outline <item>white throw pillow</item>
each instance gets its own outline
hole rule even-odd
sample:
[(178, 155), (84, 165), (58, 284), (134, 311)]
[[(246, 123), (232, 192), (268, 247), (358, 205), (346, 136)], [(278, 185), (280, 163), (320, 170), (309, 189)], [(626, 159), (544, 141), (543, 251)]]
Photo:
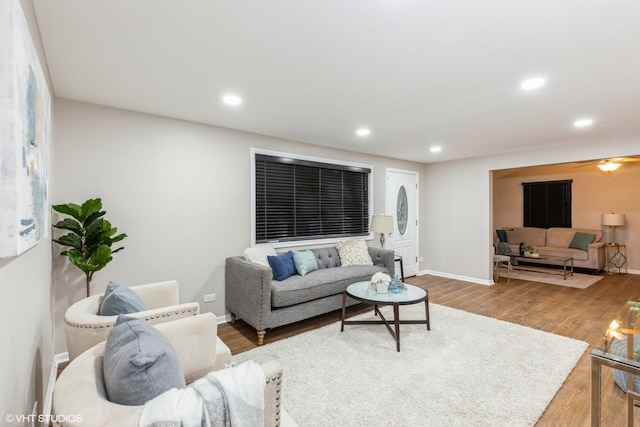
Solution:
[(244, 254), (244, 258), (248, 261), (254, 262), (265, 266), (270, 267), (267, 256), (277, 256), (275, 250), (271, 244), (267, 243), (263, 244), (260, 244), (250, 248), (245, 249)]
[(348, 240), (338, 242), (336, 245), (341, 261), (342, 266), (361, 265), (374, 265), (368, 251), (366, 243), (362, 240)]

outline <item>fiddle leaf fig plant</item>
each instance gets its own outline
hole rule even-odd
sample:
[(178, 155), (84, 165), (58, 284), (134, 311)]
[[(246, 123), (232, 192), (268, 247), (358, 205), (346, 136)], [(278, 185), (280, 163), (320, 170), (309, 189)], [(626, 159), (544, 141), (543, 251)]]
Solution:
[(123, 233), (117, 234), (118, 229), (107, 220), (103, 218), (107, 211), (102, 211), (102, 202), (100, 198), (86, 200), (82, 205), (71, 203), (51, 206), (55, 211), (69, 216), (72, 218), (65, 218), (52, 226), (56, 228), (69, 231), (69, 233), (52, 241), (69, 248), (61, 252), (60, 255), (67, 256), (70, 262), (81, 270), (86, 275), (86, 289), (87, 297), (90, 297), (90, 284), (94, 273), (104, 268), (113, 258), (113, 254), (124, 249), (124, 245), (112, 250), (112, 244), (123, 240), (127, 235)]

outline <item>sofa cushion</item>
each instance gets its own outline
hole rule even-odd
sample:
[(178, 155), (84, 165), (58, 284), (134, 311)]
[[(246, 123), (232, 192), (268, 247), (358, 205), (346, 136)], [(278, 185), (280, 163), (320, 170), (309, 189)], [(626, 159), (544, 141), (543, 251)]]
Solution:
[(244, 254), (244, 258), (249, 261), (258, 263), (267, 267), (270, 267), (267, 256), (276, 256), (277, 254), (274, 249), (272, 245), (267, 243), (268, 244), (259, 244), (253, 247), (245, 249)]
[(546, 236), (547, 230), (545, 229), (533, 227), (517, 227), (512, 230), (508, 230), (506, 231), (508, 243), (512, 245), (519, 245), (519, 243), (523, 243), (531, 245), (535, 247), (541, 247), (546, 245)]
[(588, 245), (593, 242), (595, 238), (595, 234), (588, 233), (576, 232), (570, 244), (569, 243), (569, 248), (579, 249), (584, 251), (588, 251)]
[(338, 267), (342, 265), (339, 254), (335, 246), (331, 247), (310, 249), (315, 254), (317, 264), (319, 269)]
[(347, 240), (345, 241), (341, 241), (336, 244), (336, 247), (340, 256), (342, 266), (367, 265), (373, 265), (366, 243), (362, 240)]
[(592, 229), (570, 228), (553, 227), (548, 229), (547, 234), (547, 246), (558, 247), (569, 247), (570, 244), (576, 232), (589, 233), (595, 235), (593, 242), (597, 242), (601, 240), (603, 236), (603, 232), (600, 230)]
[(276, 281), (281, 281), (297, 273), (293, 259), (293, 254), (292, 250), (287, 252), (276, 256), (267, 256), (268, 262), (273, 272), (273, 276)]
[(496, 229), (497, 236), (499, 240), (499, 242), (507, 242), (507, 235), (506, 230), (498, 229), (497, 231)]
[(273, 281), (271, 287), (271, 303), (273, 307), (285, 307), (297, 304), (328, 296), (339, 294), (343, 292), (349, 284), (361, 281), (369, 281), (375, 273), (380, 271), (390, 274), (386, 268), (370, 265), (372, 266), (345, 266), (333, 268), (320, 269), (312, 272), (303, 277), (298, 275), (292, 276), (285, 280), (280, 282)]
[(588, 260), (588, 252), (577, 249), (562, 247), (542, 247), (537, 249), (538, 253), (543, 256), (571, 257), (575, 260), (581, 260), (585, 261)]
[(114, 282), (109, 282), (103, 298), (98, 310), (98, 314), (102, 316), (112, 316), (122, 314), (129, 314), (149, 310), (138, 294), (126, 287)]
[(304, 276), (310, 272), (318, 269), (316, 258), (314, 253), (309, 250), (305, 250), (301, 251), (293, 251), (293, 258), (296, 270), (300, 276)]
[(103, 364), (103, 374), (105, 388), (109, 401), (123, 405), (141, 405), (172, 388), (186, 388), (183, 372), (177, 354), (168, 339), (154, 327), (143, 320), (120, 315), (106, 342)]

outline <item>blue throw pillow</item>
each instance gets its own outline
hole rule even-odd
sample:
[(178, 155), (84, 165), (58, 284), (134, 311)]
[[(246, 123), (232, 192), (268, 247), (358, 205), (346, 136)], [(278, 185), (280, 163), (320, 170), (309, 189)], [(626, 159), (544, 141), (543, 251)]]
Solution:
[(293, 254), (292, 250), (287, 252), (276, 256), (267, 256), (268, 262), (273, 272), (274, 279), (278, 281), (282, 281), (296, 273), (296, 270), (293, 258)]
[(569, 248), (579, 249), (584, 251), (588, 251), (588, 245), (592, 243), (595, 239), (595, 234), (588, 233), (576, 232), (570, 244), (569, 243)]
[(506, 230), (504, 230), (498, 229), (500, 230), (496, 230), (496, 232), (498, 236), (500, 242), (506, 242), (508, 241), (507, 238)]
[(113, 282), (109, 282), (99, 309), (98, 314), (104, 316), (109, 316), (123, 314), (128, 314), (148, 310), (147, 306), (137, 294), (128, 288)]
[(313, 271), (318, 270), (318, 265), (315, 256), (312, 251), (308, 250), (301, 251), (295, 251), (293, 254), (293, 258), (296, 270), (300, 276), (304, 276), (309, 273)]
[(171, 343), (163, 334), (150, 324), (141, 319), (120, 315), (106, 342), (103, 363), (103, 374), (105, 390), (109, 401), (123, 405), (142, 405), (168, 390), (172, 388), (186, 388), (184, 376), (177, 354)]

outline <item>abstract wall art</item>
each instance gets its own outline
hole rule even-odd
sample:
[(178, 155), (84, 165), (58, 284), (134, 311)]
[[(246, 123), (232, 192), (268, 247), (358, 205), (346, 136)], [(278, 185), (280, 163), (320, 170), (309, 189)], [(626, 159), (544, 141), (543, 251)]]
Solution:
[(19, 0), (1, 0), (0, 5), (0, 258), (15, 257), (29, 249), (49, 235), (48, 183), (50, 114), (51, 106), (49, 89), (27, 24)]

